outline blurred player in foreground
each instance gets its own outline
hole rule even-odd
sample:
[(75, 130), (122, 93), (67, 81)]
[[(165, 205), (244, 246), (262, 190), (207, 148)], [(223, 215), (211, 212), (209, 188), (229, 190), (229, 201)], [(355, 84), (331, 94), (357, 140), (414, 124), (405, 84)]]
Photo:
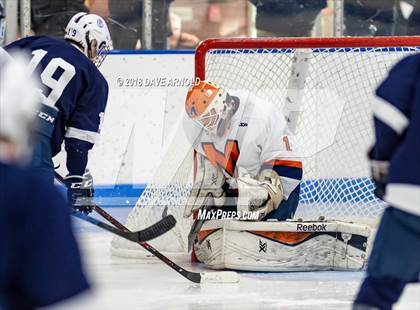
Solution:
[(393, 304), (399, 299), (405, 286), (411, 282), (418, 282), (420, 275), (420, 104), (420, 81), (419, 77), (420, 55), (415, 55), (404, 59), (393, 68), (388, 77), (380, 86), (376, 92), (379, 99), (373, 108), (376, 137), (376, 142), (370, 154), (372, 174), (376, 185), (376, 194), (389, 204), (382, 217), (378, 230), (367, 270), (367, 275), (356, 298), (354, 309), (391, 309)]
[(3, 2), (3, 0), (0, 0), (0, 47), (2, 47), (4, 43), (5, 38), (6, 26), (6, 21), (5, 10)]
[(39, 101), (38, 85), (31, 79), (25, 61), (12, 60), (0, 47), (0, 309), (31, 309), (49, 305), (73, 296), (88, 288), (88, 284), (83, 272), (77, 245), (71, 230), (70, 215), (64, 197), (55, 189), (54, 185), (42, 178), (34, 169), (22, 167), (30, 158), (30, 136), (34, 123)]
[(52, 158), (59, 153), (64, 139), (67, 156), (67, 168), (69, 175), (64, 179), (68, 189), (69, 202), (81, 211), (88, 212), (92, 209), (93, 185), (92, 177), (85, 174), (89, 152), (99, 135), (101, 122), (104, 114), (108, 95), (108, 84), (98, 69), (106, 57), (106, 52), (113, 47), (106, 23), (102, 18), (94, 14), (78, 13), (68, 23), (64, 40), (58, 40), (50, 37), (42, 36), (28, 37), (17, 41), (7, 46), (7, 50), (22, 49), (33, 55), (28, 67), (38, 75), (42, 85), (42, 106), (38, 115), (40, 125), (37, 130), (37, 140), (31, 165), (52, 182), (54, 177), (54, 170)]

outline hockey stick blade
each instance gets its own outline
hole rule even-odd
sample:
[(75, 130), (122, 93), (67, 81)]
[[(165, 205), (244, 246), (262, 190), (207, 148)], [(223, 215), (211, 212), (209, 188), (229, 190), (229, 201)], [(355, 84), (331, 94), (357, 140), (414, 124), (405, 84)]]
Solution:
[(123, 231), (119, 229), (107, 224), (100, 221), (81, 212), (77, 211), (73, 211), (72, 215), (82, 220), (86, 221), (107, 231), (115, 234), (130, 241), (135, 242), (144, 242), (156, 238), (172, 229), (175, 226), (176, 222), (175, 218), (171, 215), (167, 216), (156, 223), (142, 230), (134, 232)]
[(204, 272), (200, 273), (200, 283), (204, 284), (205, 283), (235, 283), (239, 282), (239, 274), (233, 271), (221, 271), (219, 272)]
[[(160, 252), (148, 243), (146, 242), (139, 242), (137, 243), (147, 251), (155, 256), (164, 263), (171, 268), (176, 272), (192, 282), (197, 283), (234, 283), (239, 282), (239, 277), (237, 273), (232, 271), (210, 272), (201, 272), (203, 273), (189, 271), (178, 265)], [(120, 229), (124, 231), (129, 231), (126, 227), (101, 208), (97, 206), (93, 207), (104, 219), (108, 220), (111, 224)]]
[(172, 216), (174, 215), (168, 215), (163, 218), (154, 224), (142, 230), (137, 232), (138, 236), (138, 239), (134, 242), (142, 242), (151, 240), (156, 238), (167, 232), (173, 228), (174, 228), (176, 224), (176, 219)]
[(239, 281), (239, 274), (233, 271), (218, 271), (216, 272), (203, 272), (199, 273), (193, 272), (189, 272), (186, 274), (182, 274), (191, 281), (197, 283), (203, 284), (212, 283), (238, 283)]

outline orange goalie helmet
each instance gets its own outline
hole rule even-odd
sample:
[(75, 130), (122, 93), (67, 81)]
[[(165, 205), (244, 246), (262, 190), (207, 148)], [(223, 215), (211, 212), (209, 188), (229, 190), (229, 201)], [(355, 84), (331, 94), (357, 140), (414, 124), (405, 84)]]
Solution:
[(226, 116), (228, 111), (228, 107), (226, 102), (227, 98), (227, 92), (223, 89), (208, 81), (200, 81), (188, 90), (185, 106), (186, 112), (191, 119), (196, 121), (207, 130), (216, 134), (218, 125)]

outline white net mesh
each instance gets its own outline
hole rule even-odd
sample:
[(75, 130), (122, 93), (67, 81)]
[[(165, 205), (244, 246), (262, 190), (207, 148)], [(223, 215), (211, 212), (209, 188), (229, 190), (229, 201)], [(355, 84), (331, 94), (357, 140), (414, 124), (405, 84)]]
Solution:
[[(313, 219), (323, 216), (328, 219), (335, 219), (366, 223), (374, 225), (384, 207), (373, 195), (374, 186), (369, 178), (369, 170), (366, 158), (367, 149), (373, 142), (373, 134), (371, 108), (374, 98), (374, 90), (394, 64), (404, 56), (418, 51), (418, 47), (387, 48), (327, 48), (306, 50), (292, 49), (233, 49), (211, 50), (206, 54), (205, 73), (207, 79), (227, 89), (245, 89), (264, 99), (268, 99), (284, 111), (287, 96), (293, 96), (298, 99), (299, 116), (296, 129), (296, 133), (303, 156), (304, 175), (296, 218)], [(184, 252), (191, 221), (182, 219), (184, 205), (191, 189), (192, 169), (193, 164), (191, 147), (185, 137), (180, 126), (173, 142), (154, 179), (148, 186), (129, 216), (127, 222), (129, 229), (140, 229), (158, 221), (165, 206), (179, 221), (175, 230), (152, 243), (156, 245), (160, 250), (172, 252)], [(138, 249), (118, 238), (113, 241), (112, 250), (114, 254), (125, 256), (137, 256)], [(299, 88), (291, 91), (291, 80), (297, 72)], [(300, 57), (305, 57), (303, 68), (296, 67)], [(301, 56), (296, 51), (303, 51)]]

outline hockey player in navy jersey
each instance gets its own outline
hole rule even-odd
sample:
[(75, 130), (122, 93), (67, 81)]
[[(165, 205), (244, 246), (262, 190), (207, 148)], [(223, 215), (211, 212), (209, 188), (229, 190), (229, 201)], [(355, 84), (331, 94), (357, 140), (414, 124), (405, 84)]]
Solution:
[(54, 170), (52, 158), (59, 153), (64, 139), (67, 156), (67, 169), (69, 173), (65, 179), (71, 204), (82, 211), (89, 212), (92, 204), (93, 190), (91, 177), (85, 175), (89, 152), (99, 135), (101, 122), (104, 114), (108, 95), (108, 84), (98, 69), (112, 45), (110, 35), (105, 21), (97, 15), (84, 13), (77, 13), (68, 23), (64, 40), (58, 40), (50, 37), (40, 36), (28, 37), (14, 42), (6, 47), (7, 50), (22, 49), (28, 51), (33, 55), (28, 67), (39, 76), (42, 86), (42, 92), (41, 96), (42, 106), (39, 112), (39, 126), (32, 164), (41, 173), (52, 182), (54, 177)]
[(30, 131), (35, 118), (35, 111), (39, 102), (36, 81), (29, 78), (26, 63), (12, 60), (0, 47), (0, 309), (32, 309), (49, 305), (73, 296), (85, 290), (89, 286), (82, 269), (78, 247), (71, 230), (70, 213), (64, 198), (51, 183), (40, 177), (34, 169), (22, 167), (26, 159), (30, 159)]
[(414, 55), (404, 59), (393, 68), (388, 77), (380, 86), (377, 91), (378, 100), (374, 107), (374, 118), (376, 138), (376, 143), (370, 153), (373, 178), (376, 184), (376, 194), (390, 205), (383, 214), (367, 269), (367, 276), (364, 281), (357, 296), (353, 309), (391, 309), (393, 304), (399, 299), (405, 286), (411, 282), (418, 282), (420, 275), (420, 55)]

